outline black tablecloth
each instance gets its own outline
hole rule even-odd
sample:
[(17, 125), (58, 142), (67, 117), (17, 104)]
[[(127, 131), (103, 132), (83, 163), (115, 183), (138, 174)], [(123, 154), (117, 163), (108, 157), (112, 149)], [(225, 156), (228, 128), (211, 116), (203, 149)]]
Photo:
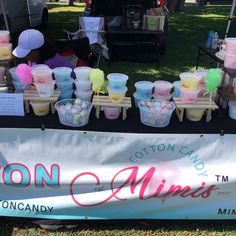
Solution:
[(201, 121), (197, 122), (189, 121), (185, 116), (183, 122), (180, 122), (174, 112), (171, 119), (169, 126), (161, 128), (150, 127), (142, 124), (140, 120), (139, 110), (134, 107), (128, 110), (126, 120), (122, 120), (121, 115), (119, 119), (113, 120), (109, 120), (105, 119), (103, 111), (101, 110), (100, 119), (96, 119), (95, 115), (95, 111), (93, 108), (90, 115), (89, 123), (85, 126), (81, 127), (71, 127), (60, 124), (59, 118), (57, 113), (44, 116), (35, 116), (32, 112), (23, 117), (4, 116), (0, 116), (0, 128), (41, 128), (43, 125), (47, 130), (47, 128), (54, 129), (67, 129), (74, 130), (95, 131), (110, 132), (133, 133), (183, 133), (214, 134), (218, 133), (220, 134), (223, 130), (225, 134), (236, 134), (236, 120), (230, 119), (227, 114), (227, 110), (222, 110), (214, 111), (212, 115), (212, 120), (207, 123), (204, 116)]

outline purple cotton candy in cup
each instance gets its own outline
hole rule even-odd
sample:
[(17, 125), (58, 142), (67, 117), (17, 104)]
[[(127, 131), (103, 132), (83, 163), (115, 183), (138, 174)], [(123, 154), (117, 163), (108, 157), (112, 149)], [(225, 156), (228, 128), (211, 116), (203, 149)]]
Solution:
[(32, 80), (31, 67), (26, 64), (22, 63), (23, 64), (19, 64), (16, 69), (16, 73), (20, 80), (20, 82), (24, 85), (28, 85), (32, 83)]

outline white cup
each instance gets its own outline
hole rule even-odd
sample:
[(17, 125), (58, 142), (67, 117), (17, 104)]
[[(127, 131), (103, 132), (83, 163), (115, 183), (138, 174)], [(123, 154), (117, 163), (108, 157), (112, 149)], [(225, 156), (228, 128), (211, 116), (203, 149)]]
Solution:
[(40, 97), (50, 97), (54, 94), (55, 82), (54, 80), (50, 82), (51, 83), (45, 84), (35, 83), (35, 85), (37, 89), (38, 93)]
[(224, 44), (220, 45), (220, 51), (223, 50), (227, 49), (226, 48), (226, 46), (227, 45)]

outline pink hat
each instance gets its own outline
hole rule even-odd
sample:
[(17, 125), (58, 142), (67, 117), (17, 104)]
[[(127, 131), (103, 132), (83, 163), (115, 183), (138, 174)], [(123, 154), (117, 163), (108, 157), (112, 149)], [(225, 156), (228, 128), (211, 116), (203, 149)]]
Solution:
[(43, 34), (39, 31), (34, 29), (30, 29), (23, 31), (20, 35), (18, 39), (18, 46), (14, 49), (13, 54), (14, 55), (19, 58), (23, 58), (28, 55), (31, 50), (39, 48), (44, 44), (44, 38)]

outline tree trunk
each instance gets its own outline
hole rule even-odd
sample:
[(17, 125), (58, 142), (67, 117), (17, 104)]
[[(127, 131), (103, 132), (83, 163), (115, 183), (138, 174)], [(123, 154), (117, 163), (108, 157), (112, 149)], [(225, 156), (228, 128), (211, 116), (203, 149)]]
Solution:
[(74, 6), (74, 0), (69, 0), (69, 4), (67, 5), (71, 6)]

